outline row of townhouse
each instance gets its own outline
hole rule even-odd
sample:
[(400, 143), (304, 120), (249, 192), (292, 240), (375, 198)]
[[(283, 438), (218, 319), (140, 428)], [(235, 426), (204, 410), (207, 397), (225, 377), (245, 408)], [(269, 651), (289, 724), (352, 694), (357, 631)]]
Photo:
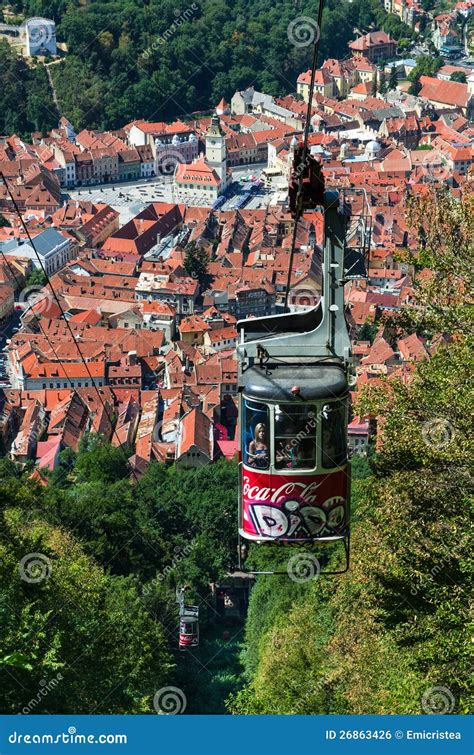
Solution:
[(174, 463), (185, 468), (193, 468), (207, 464), (224, 455), (223, 450), (230, 458), (236, 454), (236, 440), (229, 440), (225, 428), (217, 421), (220, 411), (212, 389), (197, 386), (192, 389), (177, 389), (154, 392), (116, 387), (101, 388), (99, 398), (90, 388), (31, 391), (12, 389), (0, 394), (0, 439), (11, 459), (22, 465), (32, 460), (36, 462), (35, 478), (42, 484), (47, 484), (46, 471), (54, 471), (59, 465), (61, 451), (68, 447), (77, 452), (81, 438), (87, 433), (100, 431), (115, 447), (120, 445), (134, 449), (129, 462), (136, 475), (141, 475), (150, 461), (157, 460), (168, 464)]
[(150, 152), (145, 148), (139, 150), (129, 147), (124, 141), (117, 139), (108, 139), (108, 134), (91, 134), (91, 132), (81, 132), (76, 138), (76, 144), (67, 141), (51, 142), (51, 146), (58, 165), (58, 174), (61, 185), (65, 187), (82, 186), (130, 180), (134, 180), (154, 174), (154, 162)]

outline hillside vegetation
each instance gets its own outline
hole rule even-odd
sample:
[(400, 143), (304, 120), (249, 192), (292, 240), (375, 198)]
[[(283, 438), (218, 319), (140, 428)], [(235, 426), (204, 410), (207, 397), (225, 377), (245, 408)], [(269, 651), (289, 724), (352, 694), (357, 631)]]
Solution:
[[(153, 713), (154, 693), (177, 678), (178, 609), (175, 599), (175, 586), (189, 584), (191, 600), (209, 600), (209, 582), (226, 572), (235, 553), (234, 512), (236, 497), (236, 469), (232, 463), (219, 463), (191, 474), (153, 464), (135, 488), (130, 484), (123, 454), (96, 437), (86, 437), (77, 456), (64, 451), (62, 467), (54, 473), (47, 488), (39, 486), (6, 459), (0, 461), (0, 659), (8, 661), (0, 667), (0, 713), (19, 713), (45, 685), (54, 684), (34, 705), (35, 713)], [(203, 629), (213, 615), (204, 602), (201, 612)], [(220, 697), (221, 701), (235, 685), (227, 683)], [(185, 676), (183, 683), (196, 684)]]
[[(53, 18), (57, 24), (57, 38), (67, 44), (68, 52), (63, 61), (51, 68), (62, 112), (78, 128), (117, 128), (136, 118), (159, 121), (180, 117), (215, 106), (223, 95), (228, 101), (236, 90), (251, 86), (275, 96), (295, 92), (297, 76), (310, 65), (315, 29), (316, 4), (307, 0), (291, 3), (281, 0), (205, 0), (196, 3), (185, 0), (109, 0), (78, 2), (74, 0), (17, 0), (13, 10), (26, 16), (39, 15)], [(387, 15), (377, 0), (328, 0), (324, 11), (321, 35), (320, 61), (327, 57), (340, 58), (350, 54), (346, 44), (356, 36), (355, 29), (367, 30), (370, 24), (386, 29), (398, 39), (410, 37), (412, 32), (395, 15)], [(12, 121), (16, 99), (9, 90), (0, 96), (7, 125)], [(22, 111), (15, 129), (26, 133), (35, 119)], [(51, 95), (43, 100), (43, 109), (53, 115), (55, 110)], [(19, 71), (22, 82), (26, 85), (26, 73)], [(50, 127), (51, 123), (42, 115), (44, 124)]]

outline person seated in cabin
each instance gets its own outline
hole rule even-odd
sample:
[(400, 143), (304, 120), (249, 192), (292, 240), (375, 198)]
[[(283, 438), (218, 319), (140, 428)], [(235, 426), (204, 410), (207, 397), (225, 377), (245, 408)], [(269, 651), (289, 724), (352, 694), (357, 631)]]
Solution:
[(289, 468), (298, 468), (301, 464), (303, 458), (302, 450), (299, 442), (295, 437), (289, 441), (279, 441), (276, 448), (276, 454), (275, 458), (276, 462), (276, 467), (280, 469)]
[(284, 429), (285, 433), (284, 436), (276, 439), (275, 456), (275, 465), (277, 469), (298, 469), (313, 468), (315, 465), (315, 443), (313, 437), (304, 437), (303, 431), (297, 429), (296, 425), (292, 422), (286, 422)]
[(267, 433), (265, 423), (259, 423), (255, 426), (254, 439), (249, 444), (247, 455), (247, 464), (260, 468), (266, 468), (268, 465), (268, 456)]

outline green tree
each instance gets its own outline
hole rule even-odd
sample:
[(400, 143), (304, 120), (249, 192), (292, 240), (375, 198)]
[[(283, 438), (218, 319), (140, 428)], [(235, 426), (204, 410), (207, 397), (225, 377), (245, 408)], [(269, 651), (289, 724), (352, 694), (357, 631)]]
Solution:
[(393, 90), (397, 88), (398, 82), (398, 78), (396, 68), (395, 66), (392, 66), (388, 83), (388, 90)]
[[(412, 199), (408, 206), (408, 221), (417, 233), (419, 240), (418, 254), (405, 256), (416, 266), (417, 271), (415, 275), (417, 306), (405, 307), (398, 326), (415, 330), (431, 338), (437, 334), (449, 333), (454, 334), (471, 332), (473, 318), (471, 276), (473, 263), (474, 205), (473, 194), (467, 189), (457, 198), (445, 190), (438, 192), (432, 192), (423, 199)], [(424, 276), (419, 273), (422, 269), (427, 270)]]
[(383, 70), (379, 72), (379, 82), (378, 87), (380, 94), (384, 94), (386, 91), (386, 77), (384, 72)]
[(373, 343), (378, 327), (375, 323), (370, 322), (370, 320), (366, 320), (361, 327), (357, 335), (358, 341), (370, 341), (370, 343)]
[[(0, 476), (1, 521), (0, 544), (0, 654), (10, 666), (0, 669), (0, 708), (3, 713), (27, 712), (57, 714), (78, 713), (153, 713), (153, 696), (170, 678), (171, 660), (167, 650), (162, 627), (145, 612), (133, 579), (108, 576), (81, 548), (66, 531), (47, 523), (40, 515), (42, 491), (24, 477)], [(37, 694), (44, 688), (48, 694)]]
[(18, 57), (3, 38), (0, 42), (0, 132), (6, 134), (11, 134), (15, 132), (25, 138), (34, 130), (47, 131), (57, 124), (58, 116), (52, 97), (47, 78), (46, 71), (40, 66), (29, 68), (23, 59)]
[(192, 241), (187, 245), (184, 262), (184, 266), (188, 275), (200, 280), (207, 274), (209, 262), (209, 256), (207, 252), (193, 241)]
[(411, 44), (411, 40), (408, 38), (402, 38), (398, 40), (397, 48), (399, 52), (405, 52), (409, 49)]
[(466, 83), (467, 79), (466, 80), (466, 75), (464, 72), (460, 71), (456, 71), (450, 75), (450, 81), (458, 82), (462, 83)]
[(88, 482), (112, 483), (127, 477), (130, 473), (127, 461), (127, 449), (122, 447), (114, 448), (101, 436), (92, 433), (84, 435), (81, 440), (75, 466), (75, 471), (79, 481)]
[(412, 82), (409, 90), (411, 94), (418, 94), (421, 88), (420, 79), (421, 76), (429, 76), (433, 77), (441, 66), (443, 65), (443, 61), (439, 54), (434, 55), (422, 55), (416, 58), (416, 65), (407, 78)]
[(46, 286), (47, 280), (45, 273), (40, 269), (34, 269), (27, 277), (25, 281), (25, 286), (34, 286), (32, 285), (41, 286)]

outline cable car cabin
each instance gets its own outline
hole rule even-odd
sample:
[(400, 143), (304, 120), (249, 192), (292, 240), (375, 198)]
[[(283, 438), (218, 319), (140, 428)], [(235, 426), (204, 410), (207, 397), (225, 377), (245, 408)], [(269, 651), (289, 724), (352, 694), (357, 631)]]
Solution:
[(185, 650), (192, 647), (197, 647), (199, 644), (199, 610), (198, 606), (185, 606), (182, 614), (180, 617), (179, 640), (179, 646), (180, 650)]
[(343, 369), (337, 365), (328, 366), (323, 363), (311, 365), (295, 363), (291, 365), (275, 365), (266, 370), (250, 368), (241, 400), (242, 414), (241, 444), (242, 452), (242, 477), (240, 533), (242, 537), (259, 542), (277, 540), (292, 543), (344, 539), (349, 532), (349, 475), (347, 453), (348, 383)]
[(179, 642), (179, 647), (182, 651), (192, 647), (197, 647), (199, 644), (199, 621), (197, 617), (184, 616), (180, 619)]
[(317, 306), (308, 310), (240, 321), (237, 325), (240, 332), (240, 341), (237, 347), (239, 372), (240, 410), (240, 509), (239, 533), (241, 538), (258, 543), (274, 542), (287, 544), (343, 542), (346, 553), (346, 570), (348, 565), (350, 522), (350, 473), (347, 450), (348, 398), (352, 377), (352, 353), (344, 312), (344, 285), (349, 277), (362, 277), (350, 273), (355, 259), (358, 263), (365, 250), (353, 247), (346, 255), (346, 231), (349, 224), (348, 207), (340, 201), (338, 192), (326, 191), (324, 195), (325, 235), (322, 271), (322, 295)]

